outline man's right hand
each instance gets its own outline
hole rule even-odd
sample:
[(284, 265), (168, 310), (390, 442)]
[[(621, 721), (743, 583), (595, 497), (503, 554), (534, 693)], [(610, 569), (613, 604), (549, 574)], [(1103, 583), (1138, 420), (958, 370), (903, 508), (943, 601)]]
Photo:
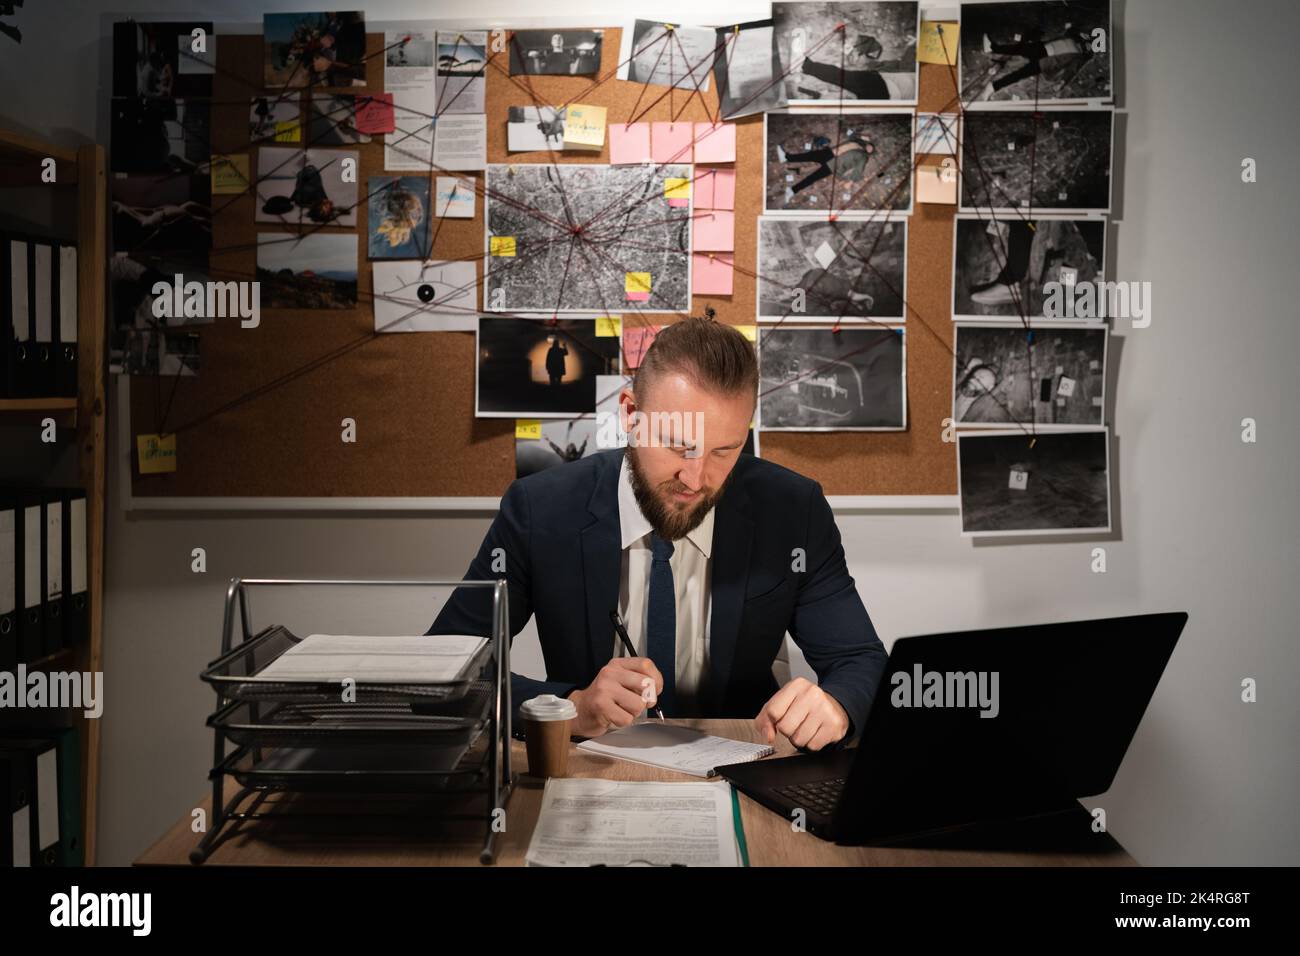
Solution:
[(609, 660), (588, 687), (571, 691), (567, 698), (574, 702), (578, 713), (573, 733), (580, 736), (593, 737), (602, 735), (611, 729), (628, 726), (650, 706), (655, 704), (663, 687), (663, 677), (655, 665), (648, 657), (620, 657)]

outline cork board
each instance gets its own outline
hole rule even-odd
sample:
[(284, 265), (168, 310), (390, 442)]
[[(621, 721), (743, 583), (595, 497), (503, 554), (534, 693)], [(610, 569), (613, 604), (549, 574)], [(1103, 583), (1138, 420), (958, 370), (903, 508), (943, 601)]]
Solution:
[[(354, 310), (263, 310), (260, 327), (244, 330), (234, 318), (198, 326), (201, 364), (198, 377), (134, 376), (129, 407), (133, 496), (178, 498), (281, 497), (494, 497), (503, 494), (515, 475), (513, 421), (474, 418), (475, 344), (472, 332), (374, 334), (364, 208), (358, 208), (358, 226), (322, 229), (355, 235), (358, 249), (358, 307)], [(951, 266), (953, 208), (917, 204), (908, 229), (907, 387), (909, 429), (901, 432), (763, 433), (761, 455), (818, 480), (828, 495), (955, 495), (955, 444), (942, 442), (942, 422), (950, 413), (952, 383)], [(716, 89), (696, 95), (605, 78), (617, 68), (620, 30), (606, 27), (598, 77), (506, 76), (508, 52), (495, 53), (487, 71), (488, 163), (548, 162), (550, 153), (506, 153), (506, 107), (581, 102), (608, 107), (608, 121), (706, 120), (717, 113)], [(736, 270), (733, 296), (693, 296), (692, 315), (711, 305), (721, 322), (754, 325), (758, 218), (762, 207), (763, 117), (757, 114), (737, 121)], [(250, 98), (262, 94), (262, 37), (222, 34), (213, 92), (211, 141), (214, 153), (247, 154), (255, 172), (257, 148), (248, 143)], [(287, 230), (254, 220), (255, 196), (214, 196), (212, 279), (255, 279), (256, 234)], [(479, 195), (474, 219), (446, 219), (439, 227), (433, 258), (473, 261), (482, 279), (483, 201)], [(177, 467), (174, 473), (138, 475), (134, 435), (173, 432), (177, 435)], [(919, 112), (954, 111), (956, 100), (950, 67), (921, 64)], [(346, 148), (360, 153), (359, 196), (371, 175), (383, 175), (383, 136)], [(383, 89), (383, 34), (369, 34), (367, 90)], [(562, 162), (608, 162), (608, 146), (598, 154), (563, 156)], [(341, 442), (343, 418), (356, 420), (356, 443)], [(669, 314), (649, 318), (656, 324), (674, 321)]]

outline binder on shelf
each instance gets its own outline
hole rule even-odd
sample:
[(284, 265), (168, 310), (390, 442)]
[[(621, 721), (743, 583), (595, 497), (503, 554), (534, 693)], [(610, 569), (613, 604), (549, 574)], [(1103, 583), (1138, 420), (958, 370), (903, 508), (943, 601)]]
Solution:
[(75, 727), (32, 729), (31, 736), (51, 741), (57, 750), (58, 841), (56, 865), (66, 867), (80, 867), (85, 865), (84, 844), (82, 834), (81, 748), (79, 730)]
[(29, 254), (32, 260), (32, 321), (35, 361), (32, 397), (48, 397), (56, 394), (54, 321), (55, 317), (55, 288), (54, 247), (50, 242), (32, 242)]
[[(26, 808), (29, 817), (26, 822), (29, 866), (55, 866), (62, 851), (60, 833), (58, 768), (58, 748), (56, 742), (48, 738), (0, 736), (0, 760), (9, 759), (11, 769), (16, 765), (25, 769), (19, 778), (26, 783)], [(21, 854), (20, 821), (14, 818), (14, 866)]]
[(7, 788), (1, 797), (4, 802), (5, 819), (0, 828), (6, 832), (6, 852), (0, 859), (0, 867), (29, 867), (33, 865), (34, 825), (28, 760), (23, 752), (12, 752), (0, 746), (0, 778), (7, 778)]
[(68, 647), (80, 645), (89, 638), (89, 623), (87, 494), (83, 488), (62, 488), (62, 573), (64, 594), (63, 603), (63, 645)]
[(64, 620), (63, 529), (64, 517), (62, 492), (57, 489), (43, 489), (40, 494), (42, 515), (41, 530), (41, 591), (44, 606), (43, 623), (42, 656), (50, 656), (64, 647)]
[(8, 495), (0, 489), (0, 671), (13, 672), (19, 659), (18, 636), (18, 580), (17, 567), (18, 563), (17, 518), (15, 505)]
[(12, 303), (13, 297), (13, 282), (11, 268), (12, 261), (10, 239), (6, 233), (0, 232), (0, 398), (14, 397), (15, 377), (14, 365), (16, 346), (14, 328)]
[(53, 394), (63, 397), (75, 397), (78, 393), (78, 278), (77, 249), (75, 245), (60, 243), (57, 247), (57, 281), (55, 287), (57, 323), (56, 328), (56, 352), (55, 371), (57, 386)]
[(0, 869), (10, 868), (16, 865), (13, 846), (14, 840), (14, 823), (10, 809), (12, 772), (8, 760), (0, 759), (0, 809), (4, 810), (3, 820), (0, 820)]
[(44, 644), (44, 620), (42, 594), (42, 501), (39, 493), (19, 489), (11, 493), (16, 515), (16, 609), (18, 617), (18, 661), (31, 662), (41, 657)]
[(9, 397), (15, 398), (30, 397), (33, 392), (35, 361), (31, 319), (32, 307), (33, 262), (29, 252), (29, 244), (23, 239), (10, 237), (5, 255), (8, 271), (6, 278), (9, 339), (7, 360), (9, 369)]

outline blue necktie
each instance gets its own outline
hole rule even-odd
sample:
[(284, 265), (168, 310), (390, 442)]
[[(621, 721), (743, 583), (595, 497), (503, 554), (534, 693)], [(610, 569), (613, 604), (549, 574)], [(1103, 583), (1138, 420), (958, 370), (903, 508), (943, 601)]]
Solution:
[(659, 705), (665, 716), (672, 716), (675, 709), (675, 661), (676, 639), (674, 582), (669, 560), (674, 551), (674, 544), (651, 532), (652, 560), (649, 587), (647, 618), (647, 644), (649, 657), (662, 674), (664, 681), (663, 689), (659, 696)]

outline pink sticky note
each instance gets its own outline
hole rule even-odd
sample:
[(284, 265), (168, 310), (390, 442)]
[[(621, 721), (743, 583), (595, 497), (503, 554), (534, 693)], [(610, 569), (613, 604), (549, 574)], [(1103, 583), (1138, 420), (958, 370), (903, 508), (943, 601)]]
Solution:
[(692, 163), (693, 124), (685, 121), (675, 122), (655, 122), (651, 124), (651, 136), (652, 158), (655, 163)]
[(623, 330), (623, 357), (629, 369), (635, 369), (639, 367), (645, 353), (659, 330), (660, 326), (625, 326)]
[(650, 125), (646, 123), (635, 123), (628, 125), (612, 121), (607, 127), (609, 137), (610, 159), (611, 165), (641, 164), (651, 161), (650, 136)]
[(357, 97), (356, 104), (355, 124), (358, 131), (367, 134), (383, 134), (395, 132), (394, 103), (392, 93), (375, 93)]
[(722, 210), (697, 210), (694, 219), (694, 228), (693, 249), (700, 252), (717, 251), (734, 251), (734, 212)]
[(694, 126), (694, 158), (696, 163), (733, 163), (736, 159), (736, 129), (734, 123), (723, 123), (716, 126), (707, 122), (696, 122)]
[(712, 178), (712, 208), (717, 209), (733, 210), (735, 206), (735, 169), (716, 169)]
[(698, 295), (731, 295), (733, 283), (733, 263), (730, 255), (703, 253), (694, 253), (692, 259), (692, 293)]
[(697, 209), (705, 209), (714, 208), (714, 184), (717, 171), (713, 169), (697, 168), (695, 172), (695, 177), (693, 183), (693, 192), (694, 202)]

